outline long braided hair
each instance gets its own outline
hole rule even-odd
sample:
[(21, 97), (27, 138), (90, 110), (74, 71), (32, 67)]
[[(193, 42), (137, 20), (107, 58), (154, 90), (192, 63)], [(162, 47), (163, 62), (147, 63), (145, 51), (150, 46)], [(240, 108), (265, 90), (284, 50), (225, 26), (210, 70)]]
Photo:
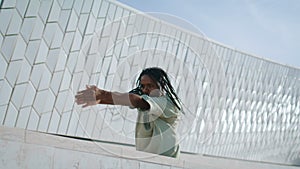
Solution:
[(130, 93), (134, 93), (140, 95), (144, 94), (143, 93), (141, 89), (141, 84), (140, 84), (142, 76), (147, 75), (153, 80), (159, 83), (162, 88), (166, 93), (166, 94), (171, 100), (176, 107), (180, 110), (182, 109), (181, 106), (181, 102), (174, 89), (172, 85), (166, 72), (162, 69), (158, 67), (151, 67), (143, 70), (139, 76), (136, 83), (137, 86), (138, 87), (130, 91)]

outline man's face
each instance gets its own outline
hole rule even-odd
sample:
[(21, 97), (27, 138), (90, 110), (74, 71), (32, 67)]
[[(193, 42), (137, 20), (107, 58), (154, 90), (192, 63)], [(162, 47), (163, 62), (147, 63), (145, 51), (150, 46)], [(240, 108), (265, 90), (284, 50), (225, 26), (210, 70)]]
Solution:
[(150, 78), (151, 77), (147, 75), (143, 75), (141, 78), (140, 85), (141, 83), (141, 89), (143, 93), (149, 96), (157, 97), (160, 96), (160, 92), (159, 87), (157, 83), (157, 82)]

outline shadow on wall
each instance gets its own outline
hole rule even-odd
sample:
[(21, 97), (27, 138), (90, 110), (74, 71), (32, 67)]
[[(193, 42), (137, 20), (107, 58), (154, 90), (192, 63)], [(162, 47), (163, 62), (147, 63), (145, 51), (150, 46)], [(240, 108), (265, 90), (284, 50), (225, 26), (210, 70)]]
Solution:
[(291, 164), (295, 166), (299, 166), (300, 168), (300, 158), (294, 160), (293, 161), (292, 159)]

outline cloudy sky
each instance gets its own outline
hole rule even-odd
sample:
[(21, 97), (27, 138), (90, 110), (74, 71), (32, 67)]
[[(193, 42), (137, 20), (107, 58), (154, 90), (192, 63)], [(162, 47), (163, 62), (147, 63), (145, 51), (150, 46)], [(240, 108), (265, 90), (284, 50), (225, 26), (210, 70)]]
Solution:
[(210, 0), (117, 0), (120, 2), (144, 12), (159, 12), (172, 15), (180, 18), (190, 23), (209, 38), (236, 49), (241, 50), (247, 53), (292, 66), (300, 68), (300, 0), (228, 0), (224, 1)]

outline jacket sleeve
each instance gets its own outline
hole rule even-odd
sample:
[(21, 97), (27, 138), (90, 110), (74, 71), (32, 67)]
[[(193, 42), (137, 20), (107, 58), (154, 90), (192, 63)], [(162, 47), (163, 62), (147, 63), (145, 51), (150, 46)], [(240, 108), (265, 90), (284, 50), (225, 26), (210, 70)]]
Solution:
[(162, 117), (167, 118), (176, 117), (178, 114), (178, 110), (174, 104), (172, 102), (167, 96), (155, 97), (150, 97), (147, 95), (142, 95), (142, 98), (149, 103), (150, 107), (149, 111), (149, 115), (159, 116), (157, 117), (164, 116)]

